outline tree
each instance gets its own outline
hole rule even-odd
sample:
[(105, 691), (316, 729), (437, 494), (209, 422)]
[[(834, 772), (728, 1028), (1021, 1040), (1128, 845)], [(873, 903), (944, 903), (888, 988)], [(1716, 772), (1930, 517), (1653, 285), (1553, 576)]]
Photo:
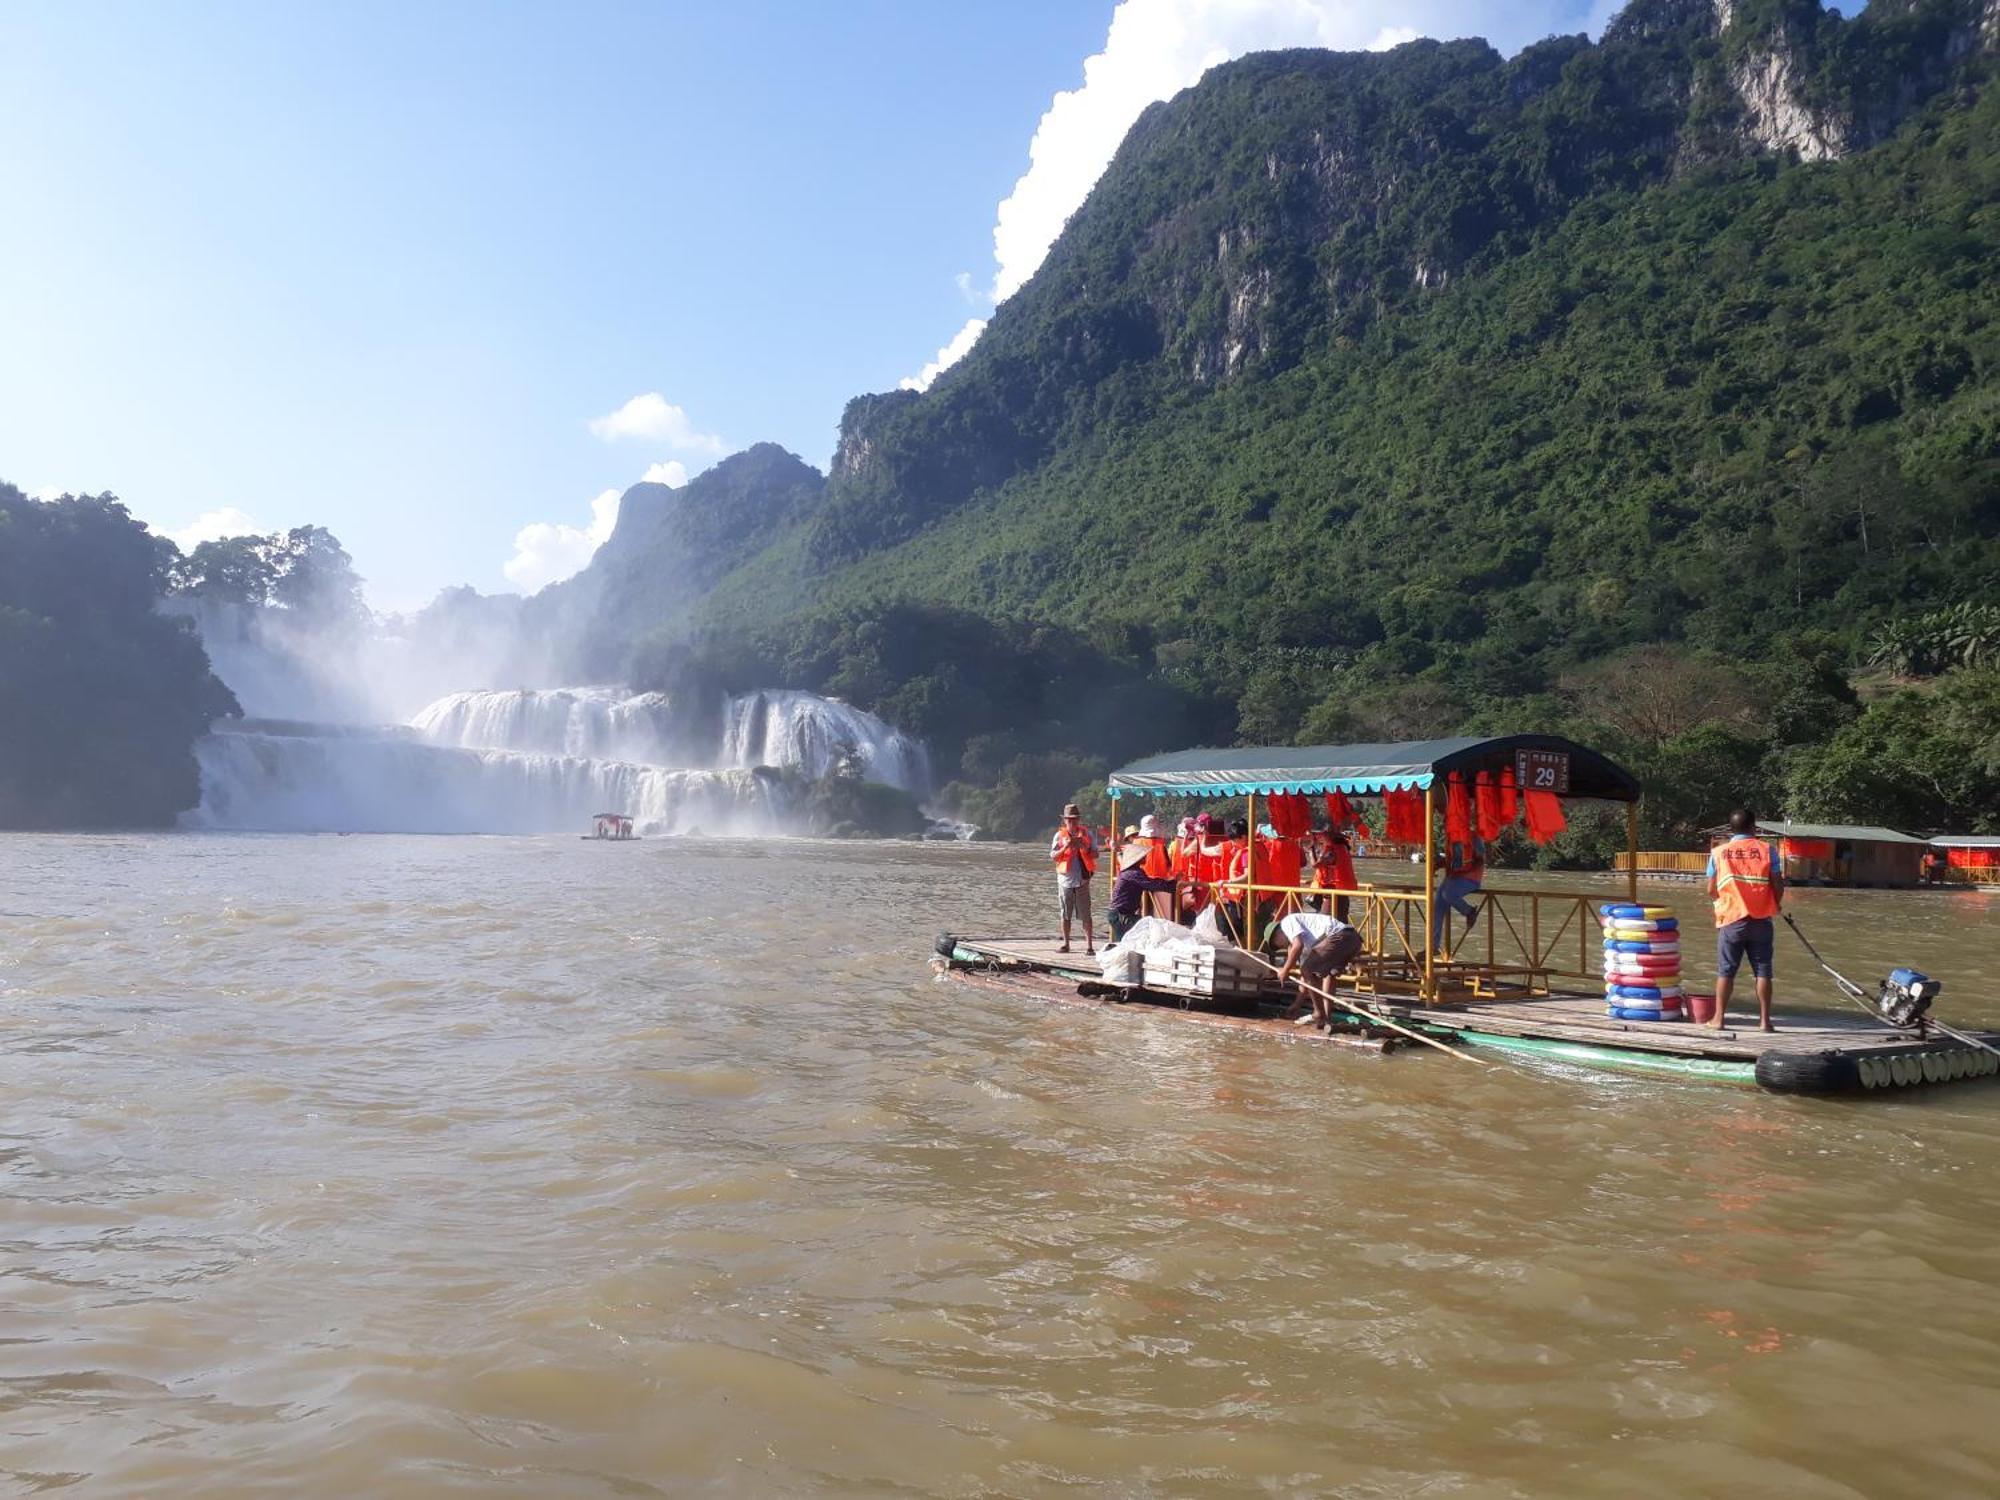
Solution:
[(1633, 647), (1612, 657), (1565, 673), (1558, 686), (1583, 717), (1609, 726), (1643, 744), (1662, 744), (1702, 724), (1725, 723), (1746, 730), (1760, 717), (1756, 698), (1744, 673), (1729, 664), (1668, 642)]
[(187, 621), (158, 612), (175, 554), (171, 544), (150, 534), (111, 494), (37, 502), (0, 483), (0, 750), (0, 828), (72, 828), (165, 825), (198, 801), (201, 782), (191, 747), (216, 718), (238, 712), (234, 698), (212, 673), (202, 646)]
[(171, 583), (176, 591), (206, 600), (246, 606), (268, 605), (280, 573), (268, 537), (242, 536), (201, 542), (192, 552), (178, 559), (172, 568)]
[(363, 581), (354, 571), (351, 557), (333, 534), (324, 527), (309, 524), (268, 539), (278, 573), (270, 590), (272, 602), (329, 625), (354, 624), (366, 618), (367, 610), (361, 594)]

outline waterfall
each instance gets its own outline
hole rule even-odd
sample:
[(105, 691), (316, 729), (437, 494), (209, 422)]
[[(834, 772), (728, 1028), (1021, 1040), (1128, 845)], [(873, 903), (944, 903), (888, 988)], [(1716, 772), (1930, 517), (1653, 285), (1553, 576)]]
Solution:
[(767, 690), (728, 699), (717, 714), (680, 713), (666, 695), (600, 687), (454, 693), (431, 702), (403, 725), (358, 726), (257, 719), (222, 725), (195, 746), (203, 788), (201, 804), (182, 823), (195, 828), (288, 831), (485, 833), (583, 832), (598, 811), (631, 814), (641, 833), (777, 834), (797, 830), (802, 820), (778, 768), (818, 777), (843, 767), (921, 795), (930, 789), (926, 747), (863, 710), (803, 692)]
[(878, 717), (841, 702), (791, 690), (765, 690), (729, 699), (724, 718), (724, 735), (719, 764), (738, 767), (761, 765), (798, 766), (811, 776), (823, 776), (851, 759), (863, 778), (897, 786), (921, 795), (929, 791), (929, 756), (922, 742), (894, 730)]
[(789, 831), (791, 806), (783, 781), (768, 771), (679, 769), (576, 756), (442, 747), (392, 733), (308, 734), (224, 728), (196, 744), (203, 788), (202, 803), (182, 821), (193, 828), (275, 831), (535, 834), (586, 830), (599, 811), (628, 812), (642, 832), (772, 835)]
[(462, 748), (610, 758), (703, 769), (796, 768), (809, 777), (820, 777), (849, 763), (865, 779), (883, 782), (921, 795), (929, 791), (929, 760), (924, 745), (861, 709), (798, 690), (763, 690), (725, 700), (719, 734), (698, 715), (680, 715), (665, 694), (631, 694), (617, 687), (573, 687), (560, 689), (463, 692), (436, 700), (412, 718), (411, 727), (427, 742)]

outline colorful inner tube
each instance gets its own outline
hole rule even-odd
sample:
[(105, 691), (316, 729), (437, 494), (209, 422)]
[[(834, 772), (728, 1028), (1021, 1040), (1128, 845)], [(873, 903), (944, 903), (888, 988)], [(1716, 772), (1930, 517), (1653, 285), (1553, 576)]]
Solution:
[(1600, 907), (1600, 914), (1607, 919), (1626, 919), (1640, 921), (1655, 921), (1673, 918), (1674, 912), (1671, 907), (1650, 906), (1628, 903), (1611, 903)]
[(1685, 1019), (1685, 1012), (1678, 1008), (1649, 1009), (1644, 1007), (1621, 1005), (1607, 1006), (1607, 1013), (1610, 1017), (1623, 1020), (1665, 1022), (1679, 1022)]
[(1681, 990), (1677, 987), (1650, 987), (1619, 985), (1609, 985), (1606, 991), (1607, 997), (1615, 1003), (1658, 1006), (1669, 1002), (1678, 1005), (1683, 998)]
[(1659, 922), (1613, 922), (1606, 930), (1609, 936), (1615, 939), (1646, 941), (1658, 941), (1667, 935), (1678, 935), (1678, 922), (1672, 919)]
[(1605, 968), (1607, 973), (1655, 974), (1680, 971), (1680, 955), (1631, 955), (1613, 954), (1606, 957)]
[(1607, 952), (1646, 954), (1668, 954), (1679, 955), (1679, 944), (1677, 940), (1654, 943), (1641, 941), (1615, 939), (1606, 941), (1604, 947)]

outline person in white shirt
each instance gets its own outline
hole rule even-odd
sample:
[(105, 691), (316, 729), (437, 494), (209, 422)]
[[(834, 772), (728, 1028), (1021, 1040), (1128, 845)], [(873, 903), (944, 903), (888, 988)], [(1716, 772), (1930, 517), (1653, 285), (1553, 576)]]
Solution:
[(1321, 992), (1361, 953), (1362, 933), (1328, 913), (1303, 911), (1286, 916), (1279, 924), (1279, 932), (1289, 944), (1278, 977), (1283, 983), (1297, 970), (1300, 976), (1300, 996), (1285, 1014), (1297, 1024), (1304, 1024), (1308, 1018), (1299, 1012), (1302, 1002), (1311, 1000), (1313, 1024), (1331, 1030), (1331, 1006)]

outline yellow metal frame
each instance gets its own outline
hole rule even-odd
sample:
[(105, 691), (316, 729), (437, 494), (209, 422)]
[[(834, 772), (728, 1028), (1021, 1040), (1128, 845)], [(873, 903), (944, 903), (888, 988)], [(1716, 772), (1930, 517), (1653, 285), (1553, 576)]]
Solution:
[[(1347, 898), (1361, 902), (1360, 918), (1352, 923), (1364, 933), (1368, 953), (1357, 988), (1370, 992), (1397, 990), (1434, 1002), (1442, 998), (1489, 999), (1548, 994), (1551, 978), (1598, 979), (1591, 960), (1591, 944), (1602, 932), (1594, 906), (1604, 899), (1601, 892), (1481, 889), (1476, 895), (1484, 921), (1484, 962), (1442, 961), (1432, 942), (1436, 907), (1437, 790), (1435, 780), (1425, 788), (1424, 880), (1421, 891), (1364, 884), (1353, 889), (1261, 885), (1256, 881), (1257, 793), (1247, 793), (1248, 833), (1244, 887), (1245, 945), (1256, 948), (1264, 933), (1255, 929), (1260, 896)], [(1635, 800), (1627, 810), (1626, 892), (1628, 900), (1638, 900), (1637, 844), (1640, 806)], [(1112, 798), (1112, 850), (1105, 863), (1115, 883), (1118, 850), (1123, 848), (1118, 798)], [(1562, 967), (1557, 954), (1574, 933), (1578, 947), (1575, 968)], [(1408, 927), (1419, 915), (1422, 924), (1420, 949)], [(1513, 944), (1511, 953), (1501, 946), (1501, 927)], [(1411, 979), (1396, 974), (1397, 966), (1407, 966)]]

